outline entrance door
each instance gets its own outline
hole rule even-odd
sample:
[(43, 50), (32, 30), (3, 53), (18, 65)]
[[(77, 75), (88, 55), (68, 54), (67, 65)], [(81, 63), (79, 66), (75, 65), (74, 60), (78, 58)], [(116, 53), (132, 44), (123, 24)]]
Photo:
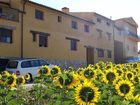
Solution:
[(94, 64), (94, 48), (86, 48), (87, 58), (87, 65), (90, 64)]

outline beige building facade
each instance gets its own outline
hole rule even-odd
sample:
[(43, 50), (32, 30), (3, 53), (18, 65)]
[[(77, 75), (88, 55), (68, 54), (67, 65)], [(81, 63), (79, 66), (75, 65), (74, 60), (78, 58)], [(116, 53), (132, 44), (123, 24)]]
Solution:
[[(17, 58), (43, 58), (48, 60), (52, 63), (60, 65), (64, 67), (73, 66), (75, 67), (80, 66), (84, 66), (88, 64), (93, 64), (99, 61), (110, 61), (114, 62), (118, 61), (118, 63), (128, 56), (137, 56), (137, 43), (139, 40), (137, 36), (137, 25), (133, 19), (134, 18), (126, 18), (114, 21), (94, 12), (74, 12), (76, 13), (69, 12), (69, 9), (65, 7), (61, 11), (42, 5), (38, 4), (34, 2), (23, 0), (2, 0), (0, 3), (0, 57)], [(120, 52), (117, 46), (121, 46), (122, 50)], [(121, 56), (123, 56), (120, 61), (116, 59)], [(129, 33), (125, 31), (128, 29)], [(120, 54), (114, 52), (116, 52), (122, 53)], [(129, 52), (128, 50), (129, 45)]]

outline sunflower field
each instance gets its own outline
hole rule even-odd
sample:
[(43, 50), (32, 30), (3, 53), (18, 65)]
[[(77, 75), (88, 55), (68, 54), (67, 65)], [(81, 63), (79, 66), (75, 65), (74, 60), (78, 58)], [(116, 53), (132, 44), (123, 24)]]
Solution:
[(25, 76), (18, 77), (14, 74), (10, 74), (6, 71), (2, 72), (2, 74), (0, 74), (0, 105), (140, 105), (140, 63), (134, 62), (136, 63), (122, 64), (114, 64), (111, 62), (103, 62), (101, 61), (93, 65), (89, 65), (85, 68), (80, 68), (80, 67), (76, 70), (75, 71), (72, 67), (66, 68), (68, 69), (62, 70), (59, 66), (55, 66), (51, 69), (47, 66), (42, 66), (38, 71), (38, 76), (34, 77), (33, 80), (32, 84), (28, 81), (32, 80), (29, 74), (23, 75)]

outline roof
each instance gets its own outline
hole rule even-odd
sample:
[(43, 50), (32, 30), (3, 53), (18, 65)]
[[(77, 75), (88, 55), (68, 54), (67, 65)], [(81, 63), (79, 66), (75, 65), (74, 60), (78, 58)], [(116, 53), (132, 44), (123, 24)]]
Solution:
[(40, 4), (32, 1), (28, 1), (28, 3), (29, 3), (43, 7), (57, 12), (70, 16), (76, 18), (90, 23), (95, 24), (95, 23), (82, 18), (69, 14), (62, 11), (60, 11), (56, 9), (49, 7), (45, 5)]

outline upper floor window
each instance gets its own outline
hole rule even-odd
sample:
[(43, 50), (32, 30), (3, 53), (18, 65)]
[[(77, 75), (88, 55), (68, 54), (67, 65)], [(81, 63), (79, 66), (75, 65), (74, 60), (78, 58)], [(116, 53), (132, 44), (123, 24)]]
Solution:
[(111, 41), (111, 33), (107, 32), (106, 33), (109, 41), (110, 39)]
[(8, 43), (12, 43), (12, 30), (3, 28), (0, 28), (0, 42)]
[(100, 22), (101, 24), (101, 19), (99, 18), (97, 18), (97, 22)]
[(71, 25), (73, 29), (78, 29), (78, 25), (76, 21), (72, 21)]
[(88, 25), (84, 25), (84, 32), (89, 32), (89, 26)]
[(80, 40), (77, 39), (66, 37), (66, 39), (70, 40), (70, 48), (72, 51), (76, 51), (77, 49), (77, 42)]
[(60, 22), (62, 21), (62, 17), (60, 16), (59, 15), (57, 19), (59, 23)]
[(35, 12), (35, 18), (41, 20), (43, 20), (44, 19), (44, 15), (42, 11), (36, 9)]
[(107, 26), (110, 26), (110, 23), (108, 22), (106, 22)]
[(102, 38), (102, 30), (98, 29), (95, 30), (99, 33), (99, 38)]
[(97, 49), (98, 53), (98, 57), (104, 57), (104, 50), (102, 49)]
[(110, 58), (112, 57), (112, 52), (109, 50), (107, 50), (107, 57)]

